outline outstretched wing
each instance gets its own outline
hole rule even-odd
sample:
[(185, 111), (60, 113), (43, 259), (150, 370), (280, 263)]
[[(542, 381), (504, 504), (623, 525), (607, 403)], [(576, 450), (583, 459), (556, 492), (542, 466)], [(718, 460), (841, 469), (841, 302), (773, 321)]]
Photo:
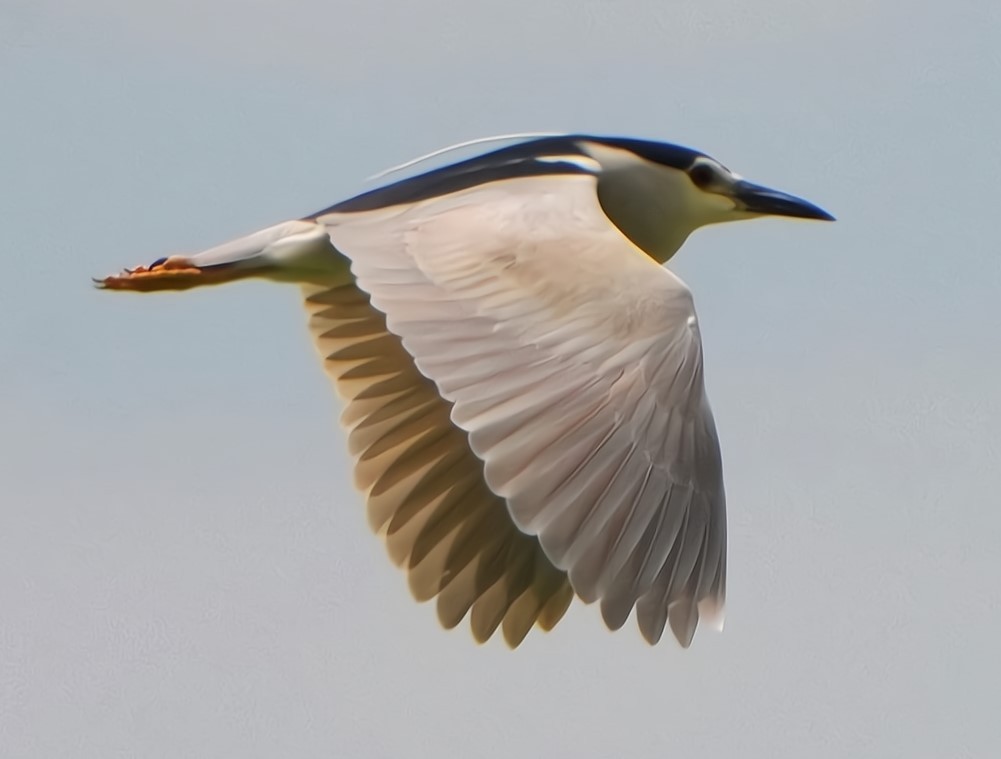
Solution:
[(441, 398), (434, 385), (416, 369), (397, 336), (387, 330), (384, 315), (371, 306), (368, 296), (351, 283), (325, 288), (316, 284), (304, 287), (311, 330), (325, 366), (346, 406), (341, 419), (349, 434), (349, 448), (355, 462), (355, 483), (366, 496), (370, 525), (385, 538), (391, 559), (407, 570), (412, 593), (421, 602), (437, 596), (438, 617), (445, 627), (455, 627), (471, 610), (471, 626), (477, 641), (486, 641), (500, 625), (508, 644), (516, 647), (535, 623), (550, 630), (562, 617), (574, 596), (565, 573), (552, 566), (535, 538), (520, 532), (510, 519), (503, 500), (485, 485), (482, 465), (469, 448), (466, 433), (450, 422), (451, 404)]
[[(681, 281), (634, 246), (601, 212), (592, 175), (580, 174), (515, 178), (403, 206), (319, 215), (337, 249), (350, 259), (358, 285), (385, 318), (388, 332), (355, 344), (359, 360), (378, 365), (386, 351), (397, 351), (394, 335), (438, 393), (415, 372), (404, 375), (375, 366), (338, 375), (339, 386), (362, 380), (345, 413), (354, 421), (359, 484), (367, 488), (374, 523), (391, 523), (409, 510), (407, 492), (426, 492), (459, 510), (479, 501), (492, 520), (501, 501), (521, 534), (535, 536), (551, 566), (568, 574), (574, 590), (586, 602), (599, 600), (607, 625), (621, 627), (635, 604), (642, 634), (651, 642), (658, 641), (668, 620), (681, 645), (689, 645), (701, 613), (721, 614), (725, 590), (725, 507), (718, 439), (704, 390), (701, 345), (691, 294)], [(382, 450), (410, 451), (422, 464), (385, 468), (379, 461)], [(383, 487), (399, 489), (383, 508), (378, 500)], [(474, 477), (468, 449), (482, 462), (481, 478)], [(546, 605), (561, 597), (557, 591), (532, 603)], [(315, 310), (333, 293), (311, 295)], [(389, 438), (380, 437), (382, 420), (391, 417)], [(486, 538), (467, 535), (471, 552)], [(465, 462), (451, 476), (452, 455)], [(404, 368), (408, 358), (401, 352), (392, 360)], [(367, 387), (385, 387), (369, 399)], [(439, 394), (447, 402), (436, 405), (430, 397)]]

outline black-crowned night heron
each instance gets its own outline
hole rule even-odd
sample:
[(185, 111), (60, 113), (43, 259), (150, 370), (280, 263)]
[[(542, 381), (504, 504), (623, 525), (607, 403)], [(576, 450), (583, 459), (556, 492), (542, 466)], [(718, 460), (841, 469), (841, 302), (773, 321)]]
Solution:
[(635, 606), (640, 631), (651, 644), (659, 640), (667, 622), (682, 645), (689, 646), (700, 617), (721, 624), (725, 592), (726, 524), (720, 449), (704, 385), (700, 334), (690, 290), (663, 265), (693, 231), (706, 224), (771, 215), (830, 220), (831, 216), (803, 200), (747, 182), (707, 155), (676, 145), (632, 139), (567, 135), (532, 139), (409, 178), (191, 256), (174, 256), (98, 281), (106, 289), (143, 291), (182, 289), (256, 276), (302, 287), (316, 345), (342, 399), (357, 487), (365, 494), (371, 526), (385, 537), (392, 560), (406, 568), (412, 593), (422, 601), (436, 596), (440, 622), (453, 628), (470, 612), (473, 635), (482, 642), (500, 626), (509, 645), (517, 646), (535, 623), (547, 631), (561, 619), (574, 596), (599, 604), (608, 628), (621, 628)]

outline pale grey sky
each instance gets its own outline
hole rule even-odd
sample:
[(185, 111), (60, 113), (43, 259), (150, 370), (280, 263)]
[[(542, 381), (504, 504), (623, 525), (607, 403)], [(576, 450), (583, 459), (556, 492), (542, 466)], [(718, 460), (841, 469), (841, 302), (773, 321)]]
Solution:
[[(651, 756), (704, 757), (986, 757), (999, 751), (1001, 531), (1001, 252), (996, 233), (1001, 123), (1001, 6), (981, 0), (899, 3), (762, 0), (444, 2), (6, 0), (0, 7), (0, 248), (6, 268), (0, 280), (0, 747), (10, 757)], [(364, 176), (458, 140), (528, 128), (637, 135), (692, 144), (754, 180), (802, 195), (838, 215), (837, 225), (769, 221), (701, 231), (672, 264), (694, 290), (706, 346), (707, 379), (723, 442), (730, 517), (728, 620), (723, 635), (701, 629), (691, 649), (645, 646), (633, 624), (610, 635), (594, 609), (577, 605), (550, 635), (533, 633), (514, 654), (497, 641), (478, 648), (465, 628), (441, 631), (432, 606), (415, 604), (369, 528), (350, 482), (336, 404), (310, 346), (296, 290), (258, 284), (144, 298), (97, 293), (87, 278), (173, 251), (194, 250), (326, 205), (364, 188)]]

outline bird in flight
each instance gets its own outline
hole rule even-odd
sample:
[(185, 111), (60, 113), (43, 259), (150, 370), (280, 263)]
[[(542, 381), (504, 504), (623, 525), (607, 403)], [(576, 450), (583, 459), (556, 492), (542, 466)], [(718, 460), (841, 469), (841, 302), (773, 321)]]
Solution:
[(654, 645), (668, 624), (681, 646), (689, 647), (700, 619), (721, 627), (726, 583), (726, 522), (721, 453), (704, 383), (701, 337), (691, 292), (664, 264), (700, 226), (769, 215), (827, 220), (834, 217), (804, 200), (747, 181), (704, 153), (669, 143), (614, 137), (548, 135), (529, 137), (483, 155), (410, 177), (193, 255), (174, 255), (96, 281), (102, 289), (144, 292), (185, 289), (254, 277), (300, 286), (318, 353), (343, 403), (342, 422), (371, 527), (384, 538), (391, 559), (406, 571), (411, 591), (420, 602), (436, 598), (439, 621), (450, 629), (469, 616), (473, 636), (482, 643), (500, 629), (508, 645), (516, 648), (534, 625), (548, 631), (558, 623), (574, 598), (598, 604), (607, 627), (620, 629), (634, 610), (642, 636)]

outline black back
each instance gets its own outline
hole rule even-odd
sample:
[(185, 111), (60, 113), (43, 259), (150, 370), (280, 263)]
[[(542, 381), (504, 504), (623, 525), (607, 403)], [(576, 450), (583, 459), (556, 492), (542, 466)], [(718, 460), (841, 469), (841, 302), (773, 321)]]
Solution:
[(702, 153), (682, 146), (666, 143), (629, 138), (598, 137), (583, 135), (566, 135), (533, 139), (439, 168), (366, 192), (307, 216), (304, 220), (311, 220), (328, 213), (344, 213), (368, 211), (438, 197), (489, 182), (520, 177), (595, 173), (574, 161), (543, 160), (552, 156), (590, 156), (582, 145), (587, 142), (628, 150), (647, 160), (680, 169), (688, 168)]

